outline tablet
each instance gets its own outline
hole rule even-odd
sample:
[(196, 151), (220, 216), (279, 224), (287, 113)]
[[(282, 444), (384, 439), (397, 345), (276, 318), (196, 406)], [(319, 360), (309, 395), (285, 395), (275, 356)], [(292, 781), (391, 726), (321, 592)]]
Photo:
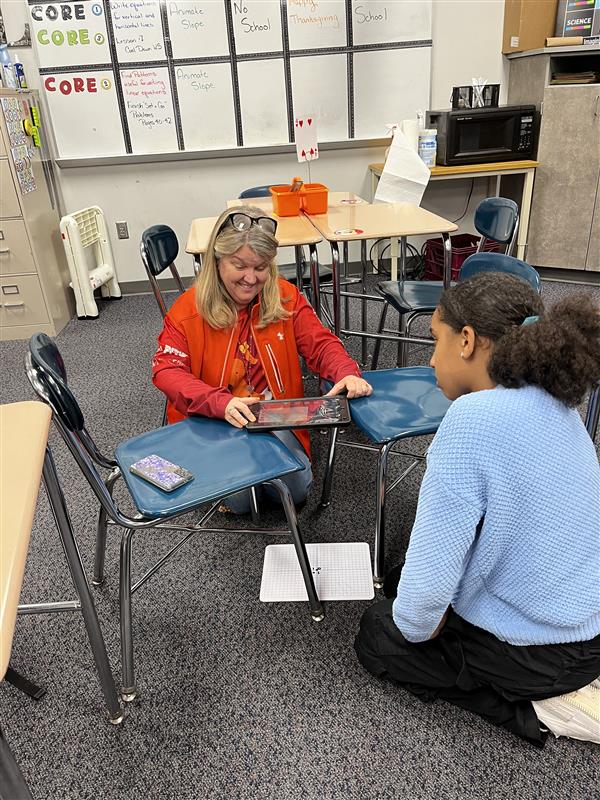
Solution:
[(272, 430), (298, 428), (303, 428), (348, 425), (351, 421), (347, 397), (335, 396), (333, 397), (305, 398), (289, 400), (260, 401), (250, 407), (256, 418), (256, 422), (250, 422), (245, 426), (249, 430)]

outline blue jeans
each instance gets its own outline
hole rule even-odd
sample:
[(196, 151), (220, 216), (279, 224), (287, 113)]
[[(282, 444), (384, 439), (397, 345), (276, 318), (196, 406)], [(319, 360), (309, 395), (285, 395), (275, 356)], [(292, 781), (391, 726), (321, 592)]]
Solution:
[[(311, 463), (303, 447), (290, 429), (280, 431), (273, 431), (271, 435), (276, 436), (299, 461), (304, 465), (304, 469), (282, 477), (281, 481), (288, 486), (295, 504), (303, 502), (306, 498), (312, 486), (313, 478)], [(250, 490), (244, 490), (225, 498), (224, 505), (235, 514), (249, 513), (250, 509)], [(268, 486), (256, 486), (258, 501), (263, 494), (279, 503), (279, 495), (274, 487)]]

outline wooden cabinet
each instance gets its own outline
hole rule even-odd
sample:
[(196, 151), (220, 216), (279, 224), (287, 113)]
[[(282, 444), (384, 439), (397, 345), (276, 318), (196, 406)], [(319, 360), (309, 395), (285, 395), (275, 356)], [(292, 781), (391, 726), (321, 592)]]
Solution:
[(582, 54), (581, 48), (572, 48), (576, 52), (558, 55), (551, 49), (512, 59), (508, 103), (525, 102), (526, 97), (537, 103), (541, 113), (538, 153), (539, 166), (535, 177), (526, 259), (535, 266), (573, 269), (600, 272), (600, 198), (598, 190), (600, 183), (600, 83), (556, 85), (552, 81), (557, 74), (571, 72), (600, 71), (600, 54)]
[[(41, 160), (39, 152), (28, 137), (26, 145), (18, 144), (20, 117), (27, 118), (29, 105), (37, 105), (37, 98), (33, 92), (18, 93), (0, 89), (0, 340), (27, 339), (34, 333), (40, 331), (55, 336), (75, 313), (73, 293), (69, 286), (70, 278), (59, 230), (59, 215), (48, 186), (48, 165)], [(22, 187), (17, 169), (21, 170), (25, 164), (34, 182)], [(4, 99), (11, 101), (5, 109)]]

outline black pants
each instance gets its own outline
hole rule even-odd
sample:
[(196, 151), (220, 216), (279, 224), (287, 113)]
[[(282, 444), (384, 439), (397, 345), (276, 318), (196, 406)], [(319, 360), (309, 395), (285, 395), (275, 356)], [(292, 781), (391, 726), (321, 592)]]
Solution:
[(450, 609), (447, 621), (436, 639), (416, 644), (406, 641), (392, 619), (392, 597), (370, 607), (363, 616), (355, 643), (355, 650), (362, 665), (375, 676), (395, 681), (425, 702), (440, 698), (480, 715), (495, 725), (502, 726), (542, 748), (544, 741), (536, 715), (530, 701), (544, 699), (573, 691), (588, 684), (600, 675), (600, 636), (587, 642), (533, 646), (516, 646), (502, 642), (492, 634), (467, 622)]

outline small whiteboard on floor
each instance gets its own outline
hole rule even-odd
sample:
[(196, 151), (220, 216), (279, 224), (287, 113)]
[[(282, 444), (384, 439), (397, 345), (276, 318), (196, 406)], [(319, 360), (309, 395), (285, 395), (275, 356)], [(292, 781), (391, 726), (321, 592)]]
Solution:
[[(344, 600), (373, 600), (374, 592), (369, 545), (363, 542), (357, 543), (331, 543), (307, 544), (306, 548), (318, 597), (321, 601)], [(265, 602), (307, 601), (307, 594), (294, 546), (290, 544), (283, 545), (270, 545), (266, 547), (260, 594), (260, 601)]]

